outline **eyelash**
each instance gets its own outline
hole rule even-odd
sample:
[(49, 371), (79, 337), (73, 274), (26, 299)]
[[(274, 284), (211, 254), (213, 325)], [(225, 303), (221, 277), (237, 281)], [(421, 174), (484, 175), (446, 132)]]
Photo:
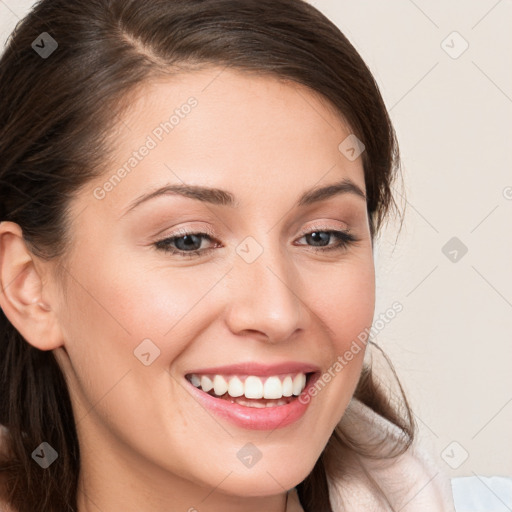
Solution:
[[(185, 251), (175, 248), (170, 245), (172, 242), (190, 235), (200, 236), (211, 241), (215, 240), (213, 236), (209, 233), (189, 231), (183, 230), (178, 235), (174, 235), (158, 241), (154, 243), (156, 249), (186, 258), (190, 258), (196, 256), (205, 255), (216, 248), (212, 247), (205, 249), (198, 249), (191, 251)], [(323, 253), (330, 251), (339, 251), (343, 250), (359, 241), (359, 239), (347, 231), (327, 229), (327, 228), (316, 227), (308, 231), (301, 234), (300, 238), (316, 232), (331, 233), (338, 241), (337, 245), (322, 246), (318, 247), (310, 246), (313, 251)]]

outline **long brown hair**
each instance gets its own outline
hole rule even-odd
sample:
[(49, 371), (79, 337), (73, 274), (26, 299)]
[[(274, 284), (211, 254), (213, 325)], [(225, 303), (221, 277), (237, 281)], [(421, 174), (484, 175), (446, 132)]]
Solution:
[[(215, 65), (262, 73), (300, 83), (323, 96), (366, 147), (362, 154), (372, 241), (396, 204), (391, 189), (400, 168), (396, 136), (375, 80), (356, 50), (334, 24), (304, 0), (59, 0), (40, 0), (13, 31), (0, 61), (0, 219), (19, 223), (25, 240), (34, 253), (46, 259), (58, 258), (66, 252), (69, 230), (66, 209), (70, 198), (93, 178), (103, 173), (113, 145), (109, 135), (134, 90), (154, 77), (176, 75), (194, 67)], [(80, 452), (68, 391), (61, 371), (51, 351), (40, 351), (27, 343), (0, 310), (0, 424), (7, 426), (6, 453), (0, 464), (0, 476), (5, 475), (5, 498), (17, 512), (76, 512)], [(338, 425), (311, 473), (296, 487), (305, 512), (332, 512), (327, 483), (330, 472), (325, 459), (340, 449), (371, 456), (371, 448), (353, 443)], [(404, 394), (399, 408), (375, 382), (370, 364), (364, 367), (354, 396), (396, 425), (405, 433), (405, 440), (389, 457), (405, 451), (414, 437), (414, 423)], [(44, 439), (59, 453), (59, 461), (43, 471), (31, 460), (31, 453)], [(58, 43), (52, 54), (44, 56), (32, 44), (44, 37), (48, 34)]]

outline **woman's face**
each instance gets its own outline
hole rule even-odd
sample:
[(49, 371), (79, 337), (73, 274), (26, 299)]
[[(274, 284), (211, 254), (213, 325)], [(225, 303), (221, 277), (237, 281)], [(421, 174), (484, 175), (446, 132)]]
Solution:
[[(360, 349), (341, 370), (335, 365), (362, 331), (371, 326), (374, 310), (374, 265), (365, 199), (352, 190), (320, 195), (298, 203), (303, 194), (346, 180), (366, 192), (361, 158), (347, 158), (338, 147), (352, 132), (313, 92), (296, 84), (214, 67), (149, 84), (119, 121), (115, 144), (115, 157), (105, 174), (80, 192), (71, 204), (72, 247), (66, 258), (61, 300), (56, 308), (64, 346), (55, 350), (70, 389), (81, 447), (83, 482), (97, 489), (106, 470), (110, 489), (122, 482), (127, 496), (135, 489), (143, 503), (157, 506), (163, 489), (172, 493), (174, 503), (209, 511), (216, 499), (275, 496), (298, 484), (310, 472), (352, 396), (360, 373), (364, 352)], [(234, 379), (231, 390), (257, 395), (260, 381), (267, 393), (289, 394), (296, 374), (315, 372), (315, 379), (330, 371), (331, 379), (304, 406), (294, 394), (302, 385), (297, 377), (292, 403), (248, 398), (245, 406), (210, 396)], [(223, 190), (186, 196), (161, 189), (178, 185)], [(357, 242), (341, 242), (332, 232), (349, 230)], [(198, 382), (207, 387), (209, 379), (216, 386), (209, 394), (197, 387)], [(237, 368), (214, 369), (229, 365), (242, 365)], [(180, 491), (189, 496), (180, 503)], [(207, 235), (184, 236), (187, 232)]]

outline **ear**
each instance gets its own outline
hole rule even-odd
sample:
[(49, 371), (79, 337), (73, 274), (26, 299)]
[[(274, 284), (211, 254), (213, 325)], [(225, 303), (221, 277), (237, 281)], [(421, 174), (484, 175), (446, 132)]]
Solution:
[(36, 261), (36, 257), (28, 248), (23, 238), (20, 226), (14, 222), (4, 221), (0, 223), (0, 306), (11, 323), (28, 343), (41, 350), (51, 350), (63, 345), (62, 334), (55, 314), (43, 293), (47, 291), (43, 285), (40, 273), (44, 262)]

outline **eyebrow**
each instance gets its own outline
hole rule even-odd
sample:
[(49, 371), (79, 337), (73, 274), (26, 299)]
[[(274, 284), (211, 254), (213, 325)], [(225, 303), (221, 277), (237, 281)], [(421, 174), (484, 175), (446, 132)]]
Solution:
[[(130, 204), (123, 214), (122, 217), (144, 202), (163, 195), (176, 195), (194, 199), (199, 201), (216, 205), (226, 206), (235, 208), (240, 205), (233, 194), (223, 189), (186, 184), (170, 184), (151, 192), (138, 197)], [(319, 188), (314, 188), (303, 193), (297, 202), (295, 206), (302, 207), (343, 194), (350, 194), (355, 195), (361, 198), (366, 202), (366, 195), (360, 187), (349, 179), (346, 178), (341, 181)]]

